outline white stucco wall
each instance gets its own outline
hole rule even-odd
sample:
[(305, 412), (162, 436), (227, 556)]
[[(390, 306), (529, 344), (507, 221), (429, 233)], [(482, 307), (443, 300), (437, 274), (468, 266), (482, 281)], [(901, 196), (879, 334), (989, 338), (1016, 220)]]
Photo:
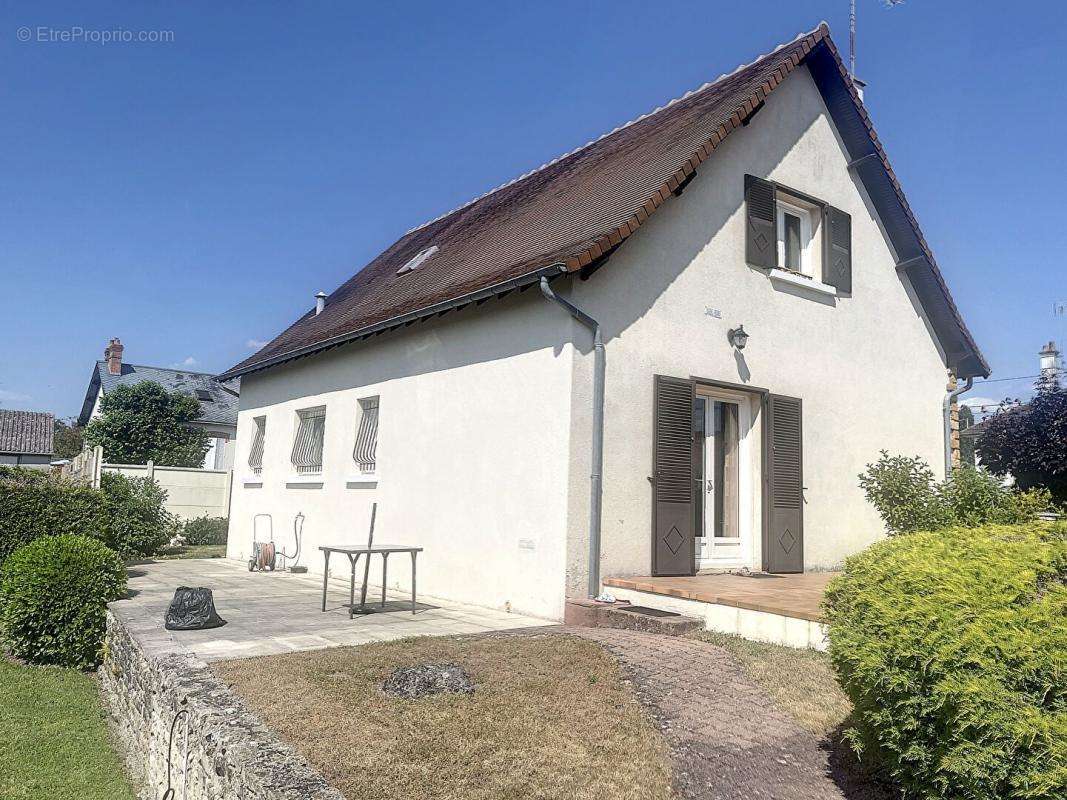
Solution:
[[(570, 298), (602, 323), (607, 344), (606, 428), (602, 575), (648, 574), (650, 567), (653, 376), (697, 377), (754, 386), (803, 399), (806, 568), (829, 567), (878, 538), (883, 526), (857, 486), (857, 474), (884, 449), (924, 457), (936, 471), (942, 468), (941, 402), (946, 384), (946, 366), (909, 288), (895, 270), (895, 258), (860, 187), (846, 169), (847, 158), (807, 68), (796, 71), (772, 96), (750, 125), (734, 132), (703, 167), (680, 198), (670, 200), (587, 282), (574, 282)], [(853, 295), (834, 299), (775, 283), (745, 262), (744, 174), (766, 177), (829, 202), (852, 215)], [(583, 332), (575, 362), (570, 504), (569, 590), (579, 594), (584, 586), (587, 515), (589, 408), (592, 356)], [(741, 323), (752, 336), (741, 359), (727, 343), (727, 330)], [(759, 567), (759, 510), (756, 506), (754, 566)]]
[[(365, 543), (372, 501), (379, 503), (375, 541), (423, 545), (425, 552), (418, 558), (419, 593), (552, 618), (562, 618), (571, 366), (571, 322), (533, 291), (477, 309), (472, 309), (369, 342), (342, 348), (242, 379), (228, 556), (243, 559), (250, 553), (253, 514), (271, 513), (277, 542), (289, 550), (293, 518), (298, 511), (306, 516), (302, 563), (322, 573), (321, 543)], [(326, 405), (324, 472), (321, 485), (299, 488), (286, 482), (294, 473), (290, 460), (298, 409)], [(374, 488), (350, 486), (346, 479), (359, 472), (352, 458), (357, 428), (359, 398), (379, 395), (378, 482)], [(262, 485), (248, 484), (247, 460), (257, 416), (267, 416)], [(410, 560), (396, 555), (390, 559), (390, 586), (408, 587)], [(348, 575), (345, 557), (334, 555), (330, 573)]]

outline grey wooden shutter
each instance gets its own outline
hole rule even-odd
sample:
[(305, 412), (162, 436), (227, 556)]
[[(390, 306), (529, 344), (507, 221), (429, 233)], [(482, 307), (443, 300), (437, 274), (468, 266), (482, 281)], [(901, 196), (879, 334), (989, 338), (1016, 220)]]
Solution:
[(693, 482), (693, 418), (694, 382), (687, 380), (656, 375), (654, 398), (652, 569), (654, 575), (689, 575), (695, 572)]
[(771, 269), (777, 267), (777, 244), (775, 187), (771, 182), (746, 174), (745, 179), (746, 225), (746, 259), (748, 263), (761, 268)]
[(849, 214), (831, 206), (826, 206), (826, 230), (823, 265), (823, 282), (835, 287), (841, 292), (852, 293), (851, 219)]
[(769, 395), (767, 400), (766, 463), (766, 517), (764, 529), (763, 558), (765, 570), (772, 573), (803, 573), (803, 501), (802, 404), (800, 399), (777, 395)]

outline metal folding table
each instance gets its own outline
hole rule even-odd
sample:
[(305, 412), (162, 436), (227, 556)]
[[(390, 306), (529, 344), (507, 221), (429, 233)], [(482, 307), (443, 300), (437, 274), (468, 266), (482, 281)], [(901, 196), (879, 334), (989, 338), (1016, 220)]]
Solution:
[(349, 614), (350, 620), (355, 612), (355, 592), (356, 566), (361, 556), (365, 556), (367, 560), (365, 565), (359, 609), (359, 613), (371, 613), (366, 604), (370, 561), (371, 555), (380, 554), (383, 560), (381, 607), (385, 607), (386, 597), (387, 571), (388, 558), (391, 553), (409, 553), (411, 557), (411, 608), (413, 615), (416, 611), (416, 556), (424, 548), (405, 545), (381, 544), (368, 545), (328, 545), (319, 547), (325, 558), (323, 583), (322, 612), (326, 610), (328, 580), (329, 580), (329, 562), (332, 552), (343, 553), (349, 558), (351, 572), (350, 581), (350, 593)]

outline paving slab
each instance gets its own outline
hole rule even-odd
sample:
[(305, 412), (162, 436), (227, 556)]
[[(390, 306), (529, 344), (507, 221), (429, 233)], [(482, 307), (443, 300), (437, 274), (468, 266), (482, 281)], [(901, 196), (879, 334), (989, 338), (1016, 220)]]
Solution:
[[(139, 563), (130, 568), (130, 598), (111, 604), (111, 611), (122, 619), (143, 647), (156, 654), (187, 650), (208, 661), (362, 644), (408, 637), (465, 634), (547, 626), (555, 623), (527, 616), (421, 596), (414, 615), (411, 611), (410, 594), (387, 592), (385, 609), (349, 620), (347, 581), (331, 581), (326, 613), (321, 611), (321, 576), (296, 575), (288, 572), (249, 572), (245, 563), (226, 559), (183, 559)], [(228, 624), (217, 629), (171, 633), (163, 628), (164, 615), (177, 586), (202, 586), (212, 589), (217, 612)], [(380, 586), (368, 589), (368, 605), (382, 596)]]

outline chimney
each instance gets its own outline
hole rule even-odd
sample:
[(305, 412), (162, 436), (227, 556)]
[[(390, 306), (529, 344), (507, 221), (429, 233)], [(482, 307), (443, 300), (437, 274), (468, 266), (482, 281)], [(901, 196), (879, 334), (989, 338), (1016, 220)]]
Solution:
[(111, 375), (121, 375), (122, 356), (124, 348), (121, 342), (118, 338), (112, 338), (109, 343), (104, 352), (104, 358), (107, 363), (108, 370)]
[(1054, 341), (1049, 341), (1039, 353), (1040, 365), (1040, 373), (1043, 378), (1054, 377), (1058, 374), (1059, 368), (1059, 359), (1060, 353), (1057, 348)]
[(315, 316), (321, 314), (324, 309), (327, 296), (324, 292), (320, 291), (315, 296)]

